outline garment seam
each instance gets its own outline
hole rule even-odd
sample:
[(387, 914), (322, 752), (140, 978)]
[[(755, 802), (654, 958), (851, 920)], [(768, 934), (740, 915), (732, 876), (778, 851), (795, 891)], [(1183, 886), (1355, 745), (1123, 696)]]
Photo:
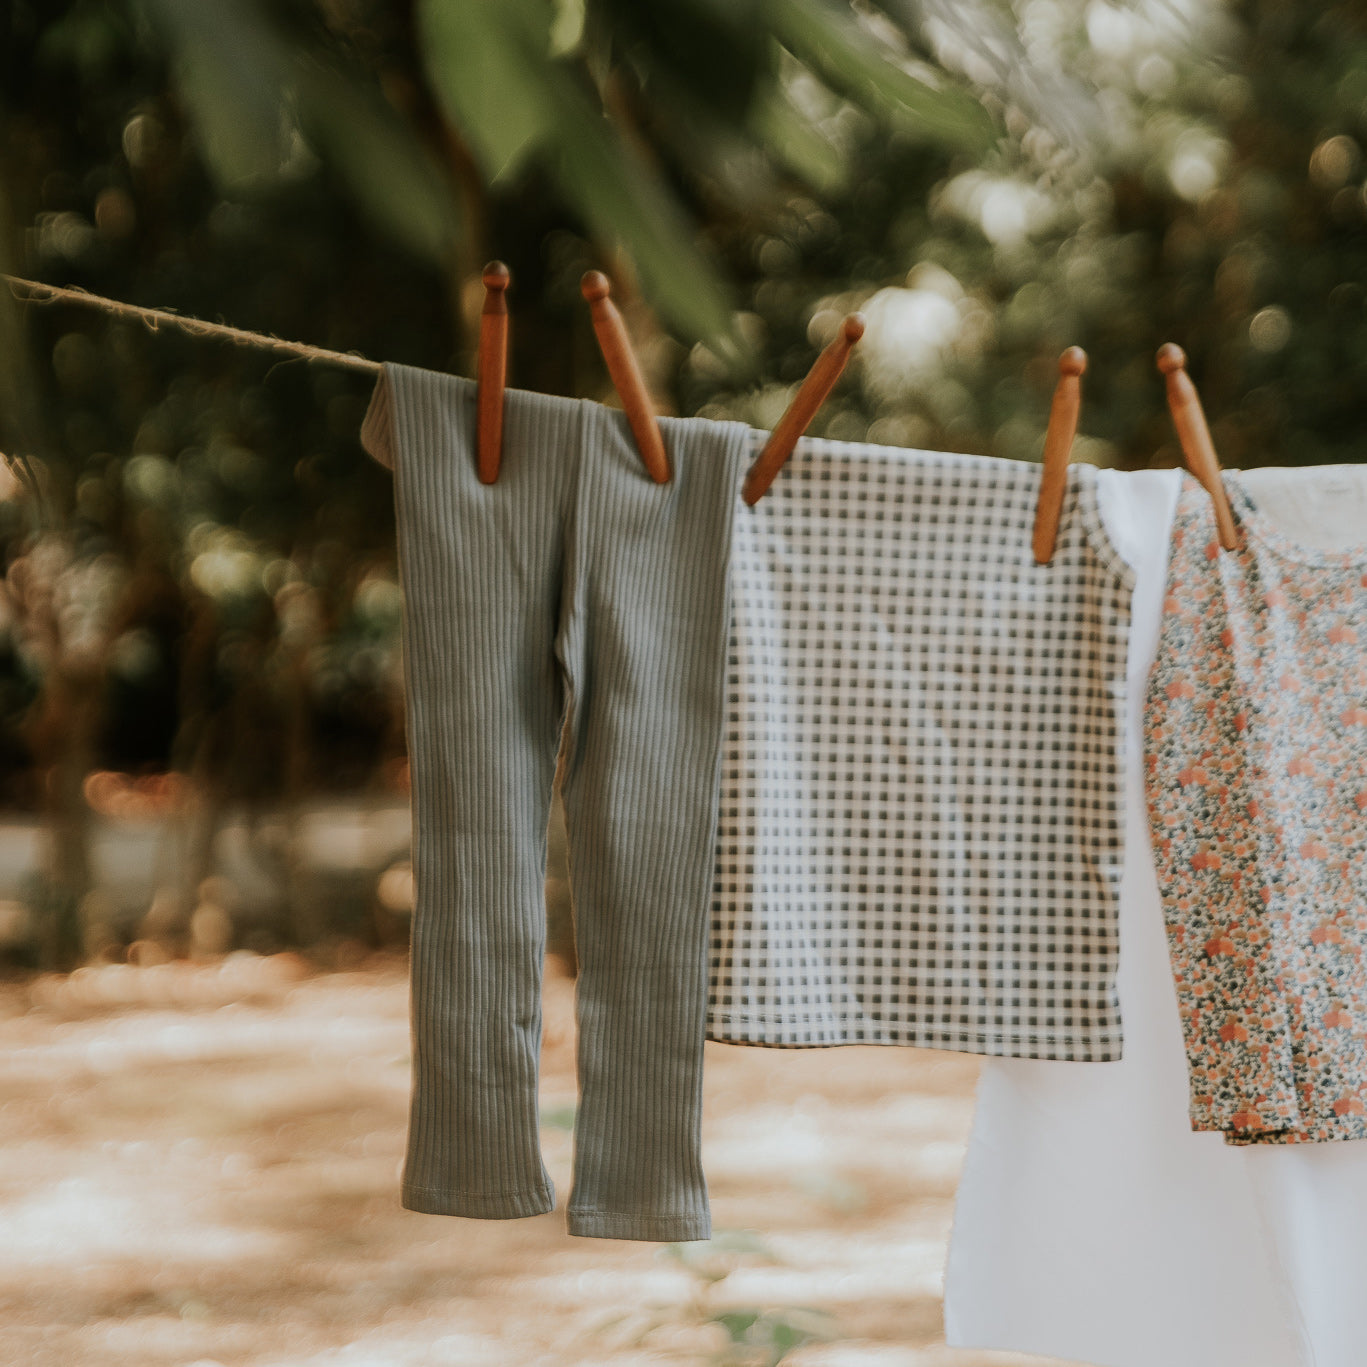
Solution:
[(710, 1220), (706, 1213), (699, 1212), (659, 1215), (647, 1215), (619, 1214), (591, 1208), (581, 1208), (569, 1207), (566, 1213), (567, 1220), (601, 1224), (607, 1227), (616, 1227), (656, 1229), (662, 1226), (680, 1226), (704, 1229), (709, 1228)]
[(1137, 581), (1135, 569), (1123, 555), (1113, 540), (1101, 514), (1097, 494), (1097, 468), (1090, 465), (1079, 465), (1071, 468), (1076, 470), (1075, 486), (1078, 496), (1076, 508), (1087, 542), (1101, 564), (1124, 592), (1132, 593)]
[[(1075, 1031), (1063, 1030), (1056, 1034), (1026, 1033), (1003, 1035), (995, 1032), (952, 1035), (948, 1032), (907, 1032), (923, 1038), (948, 1039), (952, 1038), (973, 1042), (1055, 1043), (1061, 1041), (1074, 1042), (1080, 1038)], [(713, 1020), (732, 1025), (751, 1025), (758, 1029), (771, 1030), (772, 1023), (760, 1019), (729, 1016), (720, 1017), (714, 1016)], [(1085, 1040), (1099, 1044), (1123, 1044), (1123, 1034), (1108, 1034), (1084, 1035)], [(861, 1039), (848, 1041), (854, 1043), (901, 1043), (898, 1039)], [(800, 1045), (806, 1041), (796, 1041)]]
[(427, 1186), (410, 1183), (403, 1183), (404, 1189), (411, 1192), (443, 1197), (462, 1198), (481, 1200), (497, 1200), (512, 1197), (532, 1197), (549, 1195), (552, 1191), (551, 1187), (545, 1185), (530, 1189), (523, 1188), (494, 1192), (479, 1192), (466, 1189)]
[(1367, 544), (1359, 543), (1339, 551), (1309, 545), (1284, 532), (1266, 514), (1262, 507), (1234, 472), (1223, 471), (1223, 480), (1237, 530), (1241, 532), (1245, 543), (1251, 539), (1281, 563), (1292, 563), (1300, 566), (1345, 572), (1367, 569)]

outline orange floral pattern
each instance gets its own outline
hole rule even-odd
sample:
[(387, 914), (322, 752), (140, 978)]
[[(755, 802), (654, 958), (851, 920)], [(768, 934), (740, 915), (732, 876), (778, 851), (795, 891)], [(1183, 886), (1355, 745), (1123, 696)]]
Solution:
[(1233, 475), (1226, 478), (1242, 534), (1239, 551), (1219, 549), (1209, 495), (1191, 480), (1185, 481), (1174, 528), (1161, 640), (1146, 700), (1146, 786), (1171, 957), (1187, 1051), (1192, 1128), (1224, 1132), (1232, 1143), (1283, 1143), (1367, 1138), (1367, 648), (1367, 548), (1343, 554), (1301, 547), (1268, 523)]

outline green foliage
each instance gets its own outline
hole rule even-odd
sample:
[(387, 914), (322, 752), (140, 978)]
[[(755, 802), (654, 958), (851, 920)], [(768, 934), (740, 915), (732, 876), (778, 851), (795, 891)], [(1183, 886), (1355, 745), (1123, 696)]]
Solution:
[(916, 74), (899, 65), (866, 28), (860, 26), (846, 7), (819, 0), (772, 0), (763, 8), (763, 19), (781, 44), (838, 92), (870, 110), (923, 131), (928, 138), (978, 157), (989, 151), (997, 130), (981, 104), (964, 91), (948, 85), (943, 78), (931, 80), (928, 68)]
[(571, 1103), (553, 1106), (543, 1105), (540, 1111), (539, 1122), (542, 1128), (550, 1129), (572, 1134), (574, 1128), (576, 1113), (576, 1106)]
[(431, 151), (416, 140), (393, 109), (371, 85), (350, 79), (320, 63), (303, 60), (296, 66), (295, 86), (301, 130), (338, 171), (368, 218), (383, 232), (418, 257), (443, 266), (451, 260), (454, 241), (467, 231), (460, 201)]
[(724, 1329), (730, 1341), (724, 1349), (708, 1359), (720, 1367), (775, 1367), (798, 1349), (809, 1343), (829, 1339), (829, 1317), (821, 1312), (809, 1310), (761, 1311), (753, 1310), (723, 1312), (712, 1316), (710, 1322)]
[(729, 1296), (728, 1279), (744, 1268), (760, 1264), (776, 1265), (781, 1262), (753, 1231), (720, 1230), (711, 1240), (669, 1244), (660, 1250), (660, 1257), (681, 1267), (691, 1278), (691, 1292), (683, 1301), (645, 1306), (638, 1315), (618, 1316), (599, 1326), (599, 1333), (627, 1331), (630, 1342), (637, 1345), (664, 1338), (700, 1346), (698, 1360), (716, 1367), (776, 1367), (805, 1344), (834, 1338), (835, 1320), (825, 1311), (808, 1307), (786, 1306), (765, 1308), (725, 1304)]
[[(688, 203), (658, 160), (644, 151), (644, 133), (707, 111), (706, 128), (693, 150), (722, 168), (739, 147), (768, 161), (767, 134), (782, 133), (775, 164), (829, 187), (839, 165), (805, 129), (780, 73), (780, 48), (870, 114), (916, 127), (926, 138), (976, 153), (986, 149), (995, 132), (979, 103), (923, 68), (914, 75), (889, 43), (855, 21), (849, 9), (819, 0), (771, 0), (729, 11), (704, 0), (640, 6), (609, 2), (592, 11), (549, 0), (417, 0), (412, 37), (427, 85), (450, 135), (468, 150), (483, 190), (496, 192), (536, 167), (547, 175), (602, 248), (620, 250), (655, 308), (678, 332), (736, 356), (727, 292), (717, 266), (699, 246)], [(176, 87), (197, 127), (205, 158), (226, 191), (244, 194), (300, 172), (300, 140), (338, 169), (369, 216), (406, 246), (437, 262), (449, 257), (463, 222), (454, 186), (362, 69), (344, 23), (291, 25), (287, 6), (274, 17), (254, 0), (227, 0), (209, 7), (191, 0), (138, 0), (144, 20), (171, 54)]]
[(144, 17), (171, 55), (176, 87), (194, 121), (205, 160), (226, 193), (258, 193), (301, 171), (302, 139), (337, 168), (366, 215), (408, 249), (438, 265), (449, 259), (461, 219), (451, 180), (341, 43), (292, 41), (250, 0), (225, 0), (208, 6), (193, 0), (140, 0)]
[(178, 88), (197, 125), (205, 159), (228, 191), (245, 190), (272, 182), (288, 154), (289, 127), (284, 118), (283, 92), (291, 67), (288, 51), (249, 3), (233, 0), (206, 6), (190, 0), (147, 0), (146, 15), (170, 48)]
[(463, 131), (484, 174), (491, 183), (516, 171), (529, 154), (557, 134), (558, 113), (567, 93), (560, 84), (558, 63), (551, 53), (550, 38), (554, 14), (547, 0), (512, 0), (499, 4), (451, 4), (436, 0), (418, 0), (417, 35), (427, 73), (441, 105), (454, 126)]
[[(1089, 354), (1077, 457), (1127, 467), (1178, 459), (1153, 353), (1170, 339), (1185, 347), (1224, 461), (1229, 465), (1357, 461), (1367, 387), (1367, 165), (1367, 25), (1353, 6), (1291, 7), (1252, 0), (1229, 7), (1196, 7), (1185, 20), (1160, 3), (1075, 5), (1059, 1), (1029, 7), (1032, 43), (1067, 61), (1066, 119), (1051, 118), (1011, 91), (960, 32), (942, 44), (943, 59), (971, 69), (987, 100), (1003, 98), (1011, 137), (970, 166), (904, 137), (859, 128), (846, 141), (852, 191), (794, 199), (755, 236), (753, 219), (716, 238), (740, 290), (761, 358), (760, 385), (740, 383), (697, 349), (679, 371), (684, 410), (771, 424), (844, 311), (863, 307), (870, 323), (849, 382), (824, 409), (815, 428), (836, 436), (1038, 459), (1060, 350), (1079, 343)], [(1061, 144), (1060, 131), (1080, 123), (1087, 136)]]

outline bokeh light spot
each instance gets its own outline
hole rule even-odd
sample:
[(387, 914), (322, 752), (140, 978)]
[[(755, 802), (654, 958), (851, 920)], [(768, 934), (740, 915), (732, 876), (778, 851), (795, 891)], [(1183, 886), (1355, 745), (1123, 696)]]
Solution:
[(1252, 344), (1257, 350), (1266, 353), (1275, 353), (1284, 348), (1290, 339), (1292, 328), (1290, 317), (1284, 308), (1275, 305), (1263, 308), (1256, 313), (1249, 323), (1249, 337)]

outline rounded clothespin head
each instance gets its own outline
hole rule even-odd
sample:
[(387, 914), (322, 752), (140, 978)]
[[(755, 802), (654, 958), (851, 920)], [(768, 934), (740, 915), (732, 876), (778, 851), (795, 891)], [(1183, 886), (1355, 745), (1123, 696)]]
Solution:
[(841, 330), (842, 335), (847, 345), (852, 346), (860, 341), (866, 332), (866, 319), (862, 313), (855, 312), (846, 316), (842, 323)]
[(659, 423), (622, 317), (611, 299), (611, 283), (604, 273), (591, 269), (581, 278), (581, 293), (590, 306), (593, 325), (608, 372), (621, 401), (643, 462), (652, 480), (663, 485), (670, 480), (670, 467)]
[(1220, 464), (1198, 394), (1186, 370), (1187, 355), (1176, 343), (1165, 343), (1159, 348), (1155, 358), (1158, 370), (1165, 376), (1167, 399), (1186, 464), (1211, 497), (1213, 503), (1219, 543), (1226, 550), (1236, 550), (1240, 541), (1223, 481)]
[(611, 294), (611, 282), (603, 272), (596, 270), (589, 270), (581, 277), (581, 291), (585, 300), (591, 303), (608, 298)]
[(478, 359), (477, 415), (477, 461), (479, 478), (483, 484), (492, 484), (497, 480), (502, 456), (503, 415), (507, 368), (508, 315), (506, 293), (511, 280), (511, 272), (503, 262), (495, 260), (485, 266), (482, 277), (485, 293), (482, 310)]
[(511, 280), (511, 273), (506, 264), (498, 260), (492, 260), (484, 268), (482, 276), (482, 283), (487, 293), (498, 296), (503, 294), (509, 287)]
[(1158, 350), (1156, 356), (1156, 364), (1159, 371), (1165, 375), (1170, 375), (1179, 370), (1185, 370), (1187, 359), (1186, 353), (1179, 345), (1170, 342), (1162, 345)]
[(1062, 376), (1080, 376), (1085, 373), (1087, 366), (1087, 357), (1085, 351), (1080, 347), (1075, 345), (1067, 348), (1061, 353), (1059, 360), (1059, 371)]
[(1063, 350), (1058, 362), (1059, 377), (1053, 397), (1045, 439), (1043, 465), (1032, 540), (1033, 555), (1037, 564), (1049, 564), (1053, 558), (1067, 484), (1067, 471), (1080, 413), (1080, 379), (1087, 367), (1087, 357), (1082, 348), (1074, 345)]

